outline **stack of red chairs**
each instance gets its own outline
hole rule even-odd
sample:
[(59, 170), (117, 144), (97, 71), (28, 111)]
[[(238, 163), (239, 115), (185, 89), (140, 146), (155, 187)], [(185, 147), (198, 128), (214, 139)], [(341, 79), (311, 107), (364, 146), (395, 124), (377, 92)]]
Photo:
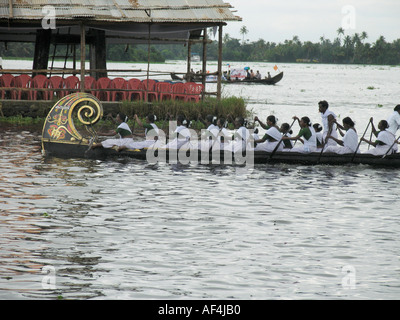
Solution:
[(189, 83), (185, 83), (186, 91), (186, 96), (185, 101), (193, 101), (197, 102), (200, 100), (202, 91), (203, 91), (203, 85), (192, 82), (187, 82)]
[(139, 79), (133, 78), (129, 80), (128, 80), (126, 85), (128, 90), (125, 98), (129, 101), (135, 100), (143, 100), (143, 91), (144, 89), (142, 83)]
[(108, 91), (104, 89), (109, 89), (111, 84), (111, 80), (107, 77), (102, 77), (97, 80), (97, 88), (102, 90), (104, 91), (97, 91), (97, 97), (99, 100), (106, 101), (110, 101), (111, 93), (111, 91)]
[(87, 92), (94, 96), (97, 96), (97, 92), (95, 91), (97, 88), (97, 83), (96, 79), (90, 76), (86, 76), (85, 79), (85, 92)]
[[(62, 77), (58, 76), (51, 76), (48, 80), (48, 88), (51, 89), (63, 89), (65, 85), (64, 80)], [(46, 96), (46, 100), (52, 100), (55, 98), (59, 99), (63, 97), (64, 97), (64, 91), (60, 90), (54, 91), (55, 90), (50, 90), (46, 92), (45, 91)]]
[[(142, 81), (136, 78), (132, 78), (128, 80), (120, 77), (112, 79), (105, 77), (99, 78), (96, 82), (96, 79), (90, 76), (86, 76), (84, 81), (85, 91), (95, 96), (102, 101), (118, 101), (127, 100), (154, 101), (177, 100), (198, 102), (204, 89), (204, 85), (193, 82), (181, 83), (159, 82), (152, 79), (147, 79)], [(32, 78), (28, 75), (24, 74), (15, 77), (10, 74), (5, 74), (0, 77), (0, 91), (2, 99), (8, 98), (21, 100), (24, 99), (36, 100), (41, 99), (46, 100), (59, 99), (74, 92), (78, 92), (81, 86), (81, 82), (77, 76), (70, 76), (64, 79), (59, 76), (52, 76), (48, 78), (43, 75), (37, 75)]]
[(151, 79), (146, 80), (148, 79), (142, 81), (143, 85), (144, 95), (144, 100), (147, 101), (154, 101), (154, 100), (158, 101), (158, 93), (156, 90), (156, 81)]
[(15, 77), (14, 82), (14, 88), (12, 94), (12, 99), (23, 100), (21, 99), (27, 100), (30, 98), (30, 94), (29, 90), (27, 90), (30, 86), (30, 82), (32, 78), (28, 75), (26, 74), (22, 74), (20, 75)]
[(48, 88), (49, 83), (49, 79), (45, 76), (40, 74), (33, 77), (30, 82), (30, 86), (29, 87), (34, 90), (30, 91), (30, 100), (47, 100), (48, 95), (45, 89)]
[(1, 95), (2, 99), (5, 99), (7, 97), (12, 98), (12, 91), (11, 87), (15, 86), (14, 85), (14, 76), (11, 74), (2, 74), (4, 75), (0, 76), (0, 88), (4, 88), (2, 89), (1, 90)]
[(172, 85), (172, 99), (175, 100), (181, 100), (185, 101), (186, 99), (186, 87), (184, 83), (176, 83)]
[[(116, 89), (115, 91), (111, 91), (111, 95), (112, 101), (116, 101), (117, 97), (121, 98), (117, 100), (126, 100), (127, 92), (122, 90), (126, 89), (127, 85), (127, 81), (125, 79), (121, 78), (114, 78), (110, 83), (110, 88), (112, 89)], [(122, 91), (118, 91), (118, 89), (120, 90)]]
[(171, 100), (172, 98), (172, 87), (171, 83), (167, 82), (160, 82), (158, 83), (156, 88), (159, 95), (159, 101), (168, 100), (166, 99)]
[(65, 96), (78, 91), (76, 90), (80, 88), (80, 82), (78, 77), (74, 76), (70, 76), (64, 79), (64, 88), (67, 90), (63, 91), (63, 95)]

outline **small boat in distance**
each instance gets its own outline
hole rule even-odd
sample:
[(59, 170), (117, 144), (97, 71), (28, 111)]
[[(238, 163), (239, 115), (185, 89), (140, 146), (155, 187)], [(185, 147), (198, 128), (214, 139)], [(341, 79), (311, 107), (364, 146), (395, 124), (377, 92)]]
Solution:
[(200, 62), (201, 60), (200, 55), (196, 53), (192, 53), (191, 56), (191, 62)]
[(237, 83), (235, 84), (245, 83), (260, 84), (273, 85), (280, 81), (283, 77), (283, 72), (281, 72), (276, 75), (272, 77), (266, 77), (263, 79), (250, 79), (236, 80), (232, 79), (229, 81), (223, 81), (223, 83)]
[[(279, 82), (283, 77), (283, 72), (281, 72), (276, 75), (272, 77), (267, 77), (259, 79), (253, 78), (254, 79), (249, 79), (241, 77), (235, 77), (231, 72), (230, 80), (222, 80), (222, 83), (227, 84), (258, 84), (269, 85), (273, 85)], [(209, 83), (216, 83), (216, 76), (208, 76), (206, 82)]]

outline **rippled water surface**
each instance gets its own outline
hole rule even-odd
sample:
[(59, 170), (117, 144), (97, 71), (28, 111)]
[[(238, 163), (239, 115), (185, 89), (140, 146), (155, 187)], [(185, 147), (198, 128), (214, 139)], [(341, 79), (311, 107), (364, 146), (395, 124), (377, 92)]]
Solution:
[[(73, 159), (43, 158), (40, 152), (40, 131), (8, 127), (3, 125), (0, 131), (0, 299), (189, 299), (400, 299), (399, 191), (400, 175), (398, 169), (380, 169), (367, 166), (345, 166), (257, 165), (249, 170), (232, 166), (148, 164), (134, 159), (123, 159), (103, 161)], [(257, 115), (264, 118), (271, 113), (276, 114), (281, 122), (289, 122), (293, 115), (308, 115), (315, 121), (320, 121), (316, 102), (326, 98), (340, 117), (351, 116), (356, 122), (360, 136), (370, 116), (385, 119), (398, 103), (400, 79), (400, 67), (379, 67), (320, 65), (279, 65), (286, 75), (277, 86), (224, 86), (224, 95), (238, 94), (245, 97)], [(270, 64), (254, 64), (262, 73)], [(178, 67), (172, 62), (162, 67), (172, 69)]]

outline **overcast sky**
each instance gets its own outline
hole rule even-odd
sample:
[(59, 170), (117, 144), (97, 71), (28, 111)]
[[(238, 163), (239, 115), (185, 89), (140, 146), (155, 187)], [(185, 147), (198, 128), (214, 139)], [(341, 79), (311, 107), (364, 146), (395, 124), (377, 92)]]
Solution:
[(233, 12), (242, 18), (242, 22), (229, 22), (224, 29), (224, 33), (228, 33), (231, 37), (243, 39), (239, 31), (242, 26), (247, 26), (248, 33), (244, 38), (253, 41), (261, 39), (278, 43), (297, 35), (301, 41), (319, 42), (321, 36), (331, 40), (338, 36), (336, 31), (340, 27), (344, 27), (346, 36), (366, 31), (368, 35), (366, 42), (373, 42), (382, 35), (390, 42), (400, 38), (400, 0), (298, 0), (224, 0), (232, 5), (237, 12)]

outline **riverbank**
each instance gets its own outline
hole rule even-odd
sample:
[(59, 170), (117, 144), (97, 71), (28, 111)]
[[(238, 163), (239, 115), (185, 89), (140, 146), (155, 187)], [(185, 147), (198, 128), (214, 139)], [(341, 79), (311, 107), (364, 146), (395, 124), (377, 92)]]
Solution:
[[(189, 120), (195, 120), (194, 127), (201, 127), (197, 120), (200, 115), (203, 119), (209, 114), (219, 117), (227, 117), (229, 114), (232, 118), (239, 117), (252, 117), (252, 111), (247, 109), (244, 98), (231, 97), (229, 98), (224, 98), (219, 101), (214, 98), (208, 98), (197, 103), (193, 103), (176, 100), (150, 103), (139, 101), (102, 102), (104, 116), (111, 114), (116, 115), (119, 111), (125, 114), (132, 120), (135, 114), (143, 119), (150, 114), (154, 114), (160, 122), (165, 120), (168, 114), (174, 117), (180, 114), (184, 115)], [(22, 126), (43, 125), (46, 117), (53, 106), (58, 101), (42, 101), (20, 100), (0, 100), (0, 123), (18, 126)]]

